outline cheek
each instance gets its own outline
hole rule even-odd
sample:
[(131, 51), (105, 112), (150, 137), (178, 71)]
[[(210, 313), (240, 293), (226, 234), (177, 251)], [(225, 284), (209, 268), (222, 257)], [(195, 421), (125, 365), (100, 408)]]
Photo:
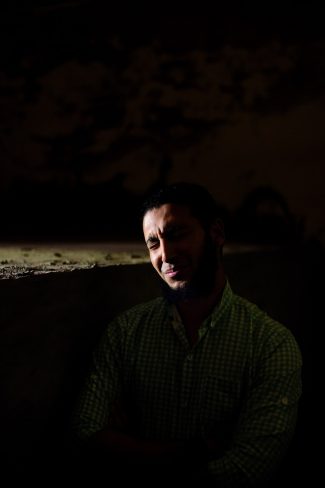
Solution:
[(155, 269), (159, 271), (160, 270), (160, 266), (159, 259), (157, 256), (150, 256), (150, 260), (152, 265), (154, 268)]

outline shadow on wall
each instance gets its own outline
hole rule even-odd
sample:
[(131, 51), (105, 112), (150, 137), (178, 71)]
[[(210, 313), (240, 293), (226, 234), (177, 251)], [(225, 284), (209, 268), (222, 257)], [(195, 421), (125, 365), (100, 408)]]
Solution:
[(303, 241), (304, 231), (303, 221), (297, 218), (291, 213), (286, 200), (283, 195), (271, 187), (267, 186), (261, 186), (251, 191), (244, 199), (244, 200), (237, 210), (230, 225), (232, 233), (232, 240), (240, 242), (251, 242), (259, 244), (271, 244), (281, 245), (296, 244)]
[[(75, 188), (62, 188), (53, 184), (38, 186), (32, 183), (18, 182), (11, 193), (2, 195), (0, 202), (2, 207), (8, 209), (3, 216), (0, 234), (0, 241), (17, 240), (54, 240), (58, 239), (83, 241), (96, 240), (142, 240), (141, 225), (139, 218), (139, 210), (143, 200), (153, 190), (166, 183), (165, 172), (141, 195), (136, 195), (125, 189), (124, 182), (126, 175), (120, 172), (108, 182), (91, 186), (83, 184)], [(304, 226), (302, 221), (291, 212), (284, 196), (271, 187), (258, 187), (249, 193), (235, 212), (231, 213), (223, 203), (219, 201), (220, 215), (224, 221), (228, 241), (260, 244), (281, 245), (296, 244), (304, 239)]]

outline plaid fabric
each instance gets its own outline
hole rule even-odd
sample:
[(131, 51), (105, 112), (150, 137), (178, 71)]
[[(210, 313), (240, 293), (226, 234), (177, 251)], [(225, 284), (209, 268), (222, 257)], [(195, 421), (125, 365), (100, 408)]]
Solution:
[(123, 409), (135, 433), (145, 438), (166, 440), (215, 439), (221, 444), (223, 455), (209, 462), (209, 472), (223, 486), (237, 486), (253, 484), (273, 471), (285, 452), (295, 428), (298, 399), (301, 393), (301, 355), (297, 344), (289, 330), (269, 317), (255, 305), (234, 294), (228, 282), (220, 303), (199, 329), (199, 339), (195, 346), (190, 345), (175, 307), (170, 305), (161, 297), (130, 309), (116, 318), (107, 328), (93, 356), (93, 367), (85, 383), (75, 415), (75, 428), (80, 438), (85, 439), (114, 421), (117, 406)]

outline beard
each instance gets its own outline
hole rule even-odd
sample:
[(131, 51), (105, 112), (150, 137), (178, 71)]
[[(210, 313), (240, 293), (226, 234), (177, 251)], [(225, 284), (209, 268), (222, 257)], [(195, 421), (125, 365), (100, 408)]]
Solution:
[(162, 292), (163, 296), (171, 303), (175, 304), (183, 301), (208, 296), (213, 291), (216, 280), (216, 272), (220, 265), (220, 259), (219, 249), (208, 235), (206, 237), (201, 256), (198, 262), (198, 267), (190, 282), (179, 288), (175, 289), (171, 288), (165, 281), (161, 281)]

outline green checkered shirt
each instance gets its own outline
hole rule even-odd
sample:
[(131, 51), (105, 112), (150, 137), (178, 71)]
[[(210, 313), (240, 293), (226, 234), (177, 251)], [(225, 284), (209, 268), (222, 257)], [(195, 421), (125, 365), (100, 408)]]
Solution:
[(122, 402), (137, 427), (137, 434), (146, 439), (167, 440), (184, 440), (196, 438), (215, 438), (222, 444), (223, 454), (208, 464), (209, 473), (223, 486), (244, 486), (257, 483), (272, 473), (286, 451), (295, 429), (297, 405), (301, 392), (301, 356), (296, 342), (289, 330), (269, 317), (255, 305), (234, 294), (227, 282), (221, 302), (199, 328), (199, 339), (195, 346), (190, 345), (175, 307), (168, 304), (164, 298), (160, 297), (126, 311), (109, 324), (94, 354), (93, 366), (80, 397), (75, 416), (75, 428), (79, 437), (85, 439), (109, 424), (116, 402)]

